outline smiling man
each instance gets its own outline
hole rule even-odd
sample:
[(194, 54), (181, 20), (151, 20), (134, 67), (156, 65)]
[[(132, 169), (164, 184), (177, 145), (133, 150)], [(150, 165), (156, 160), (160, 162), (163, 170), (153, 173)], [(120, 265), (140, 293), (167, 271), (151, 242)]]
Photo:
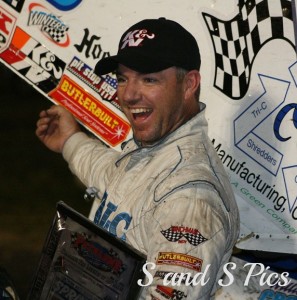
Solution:
[[(156, 73), (143, 74), (119, 64), (118, 71), (118, 96), (121, 106), (133, 129), (134, 138), (144, 146), (151, 145), (170, 133), (197, 114), (199, 110), (199, 105), (195, 98), (191, 99), (188, 95), (183, 95), (184, 90), (189, 88), (193, 90), (199, 86), (200, 78), (199, 72), (194, 70), (187, 73), (186, 78), (179, 80), (177, 77), (177, 71), (176, 67), (171, 67)], [(186, 102), (184, 97), (188, 97)]]
[[(222, 275), (222, 267), (228, 262), (238, 235), (239, 224), (238, 211), (227, 175), (207, 135), (207, 123), (205, 117), (205, 104), (199, 102), (200, 80), (200, 55), (198, 46), (194, 37), (178, 23), (164, 18), (144, 20), (132, 26), (121, 37), (117, 55), (106, 58), (98, 62), (95, 70), (98, 75), (116, 71), (118, 82), (118, 97), (121, 107), (131, 124), (133, 132), (133, 138), (123, 145), (123, 149), (120, 153), (103, 145), (100, 141), (91, 138), (81, 132), (73, 116), (62, 107), (55, 106), (46, 111), (41, 112), (37, 125), (36, 135), (51, 150), (62, 153), (73, 173), (77, 175), (87, 187), (97, 187), (99, 198), (94, 200), (90, 216), (93, 221), (146, 255), (149, 262), (156, 267), (150, 271), (152, 279), (142, 292), (141, 299), (202, 299), (209, 300), (214, 296), (218, 280)], [(164, 286), (164, 278), (173, 273), (180, 277), (182, 273), (188, 273), (191, 279), (200, 272), (208, 275), (204, 284), (188, 285), (182, 280), (178, 286)]]

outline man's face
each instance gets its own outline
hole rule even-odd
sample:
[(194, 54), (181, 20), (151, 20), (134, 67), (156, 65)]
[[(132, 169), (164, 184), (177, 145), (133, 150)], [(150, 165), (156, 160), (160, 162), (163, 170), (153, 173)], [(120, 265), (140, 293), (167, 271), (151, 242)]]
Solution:
[(134, 136), (144, 146), (153, 144), (169, 133), (173, 131), (182, 124), (183, 124), (187, 117), (187, 110), (184, 103), (184, 82), (177, 82), (176, 71), (174, 67), (155, 73), (145, 74), (139, 73), (119, 64), (117, 75), (118, 81), (118, 96), (120, 104), (132, 127)]

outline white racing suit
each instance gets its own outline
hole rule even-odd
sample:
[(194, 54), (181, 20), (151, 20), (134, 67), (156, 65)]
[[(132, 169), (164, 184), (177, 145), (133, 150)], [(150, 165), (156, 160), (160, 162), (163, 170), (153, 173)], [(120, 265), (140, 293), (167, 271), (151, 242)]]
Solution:
[[(238, 210), (228, 178), (207, 134), (207, 122), (204, 115), (205, 105), (201, 103), (201, 112), (186, 123), (151, 147), (139, 147), (134, 140), (128, 141), (121, 153), (105, 146), (98, 140), (89, 138), (83, 133), (77, 133), (68, 139), (63, 150), (63, 154), (71, 169), (86, 186), (93, 186), (98, 189), (101, 200), (96, 199), (90, 213), (90, 218), (97, 224), (128, 243), (147, 256), (147, 262), (153, 263), (147, 266), (147, 281), (143, 284), (150, 284), (142, 290), (141, 299), (184, 299), (188, 300), (211, 299), (217, 287), (219, 278), (223, 275), (222, 268), (228, 261), (237, 238), (239, 227)], [(164, 277), (169, 273), (175, 273), (178, 277), (187, 272), (189, 281), (181, 280), (178, 285), (164, 286)], [(172, 276), (166, 276), (168, 282)]]

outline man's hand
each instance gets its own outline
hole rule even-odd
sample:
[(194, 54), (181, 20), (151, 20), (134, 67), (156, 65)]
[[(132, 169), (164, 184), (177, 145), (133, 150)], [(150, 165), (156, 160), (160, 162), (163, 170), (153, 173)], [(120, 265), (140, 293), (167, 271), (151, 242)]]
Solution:
[(39, 116), (40, 117), (37, 123), (36, 136), (51, 150), (60, 153), (62, 152), (64, 145), (67, 139), (75, 133), (80, 131), (80, 127), (70, 112), (69, 112), (64, 108), (60, 106), (52, 106), (50, 109), (42, 111)]

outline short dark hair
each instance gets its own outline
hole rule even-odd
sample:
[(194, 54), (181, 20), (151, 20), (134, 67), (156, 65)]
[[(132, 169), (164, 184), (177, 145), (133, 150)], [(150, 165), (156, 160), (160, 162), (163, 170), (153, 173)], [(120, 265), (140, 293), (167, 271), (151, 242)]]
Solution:
[[(176, 71), (176, 77), (178, 82), (180, 82), (184, 79), (186, 75), (189, 71), (183, 68), (177, 67), (175, 67)], [(195, 97), (197, 101), (198, 102), (199, 102), (200, 94), (200, 89), (201, 91), (200, 84), (199, 86), (195, 93)]]

